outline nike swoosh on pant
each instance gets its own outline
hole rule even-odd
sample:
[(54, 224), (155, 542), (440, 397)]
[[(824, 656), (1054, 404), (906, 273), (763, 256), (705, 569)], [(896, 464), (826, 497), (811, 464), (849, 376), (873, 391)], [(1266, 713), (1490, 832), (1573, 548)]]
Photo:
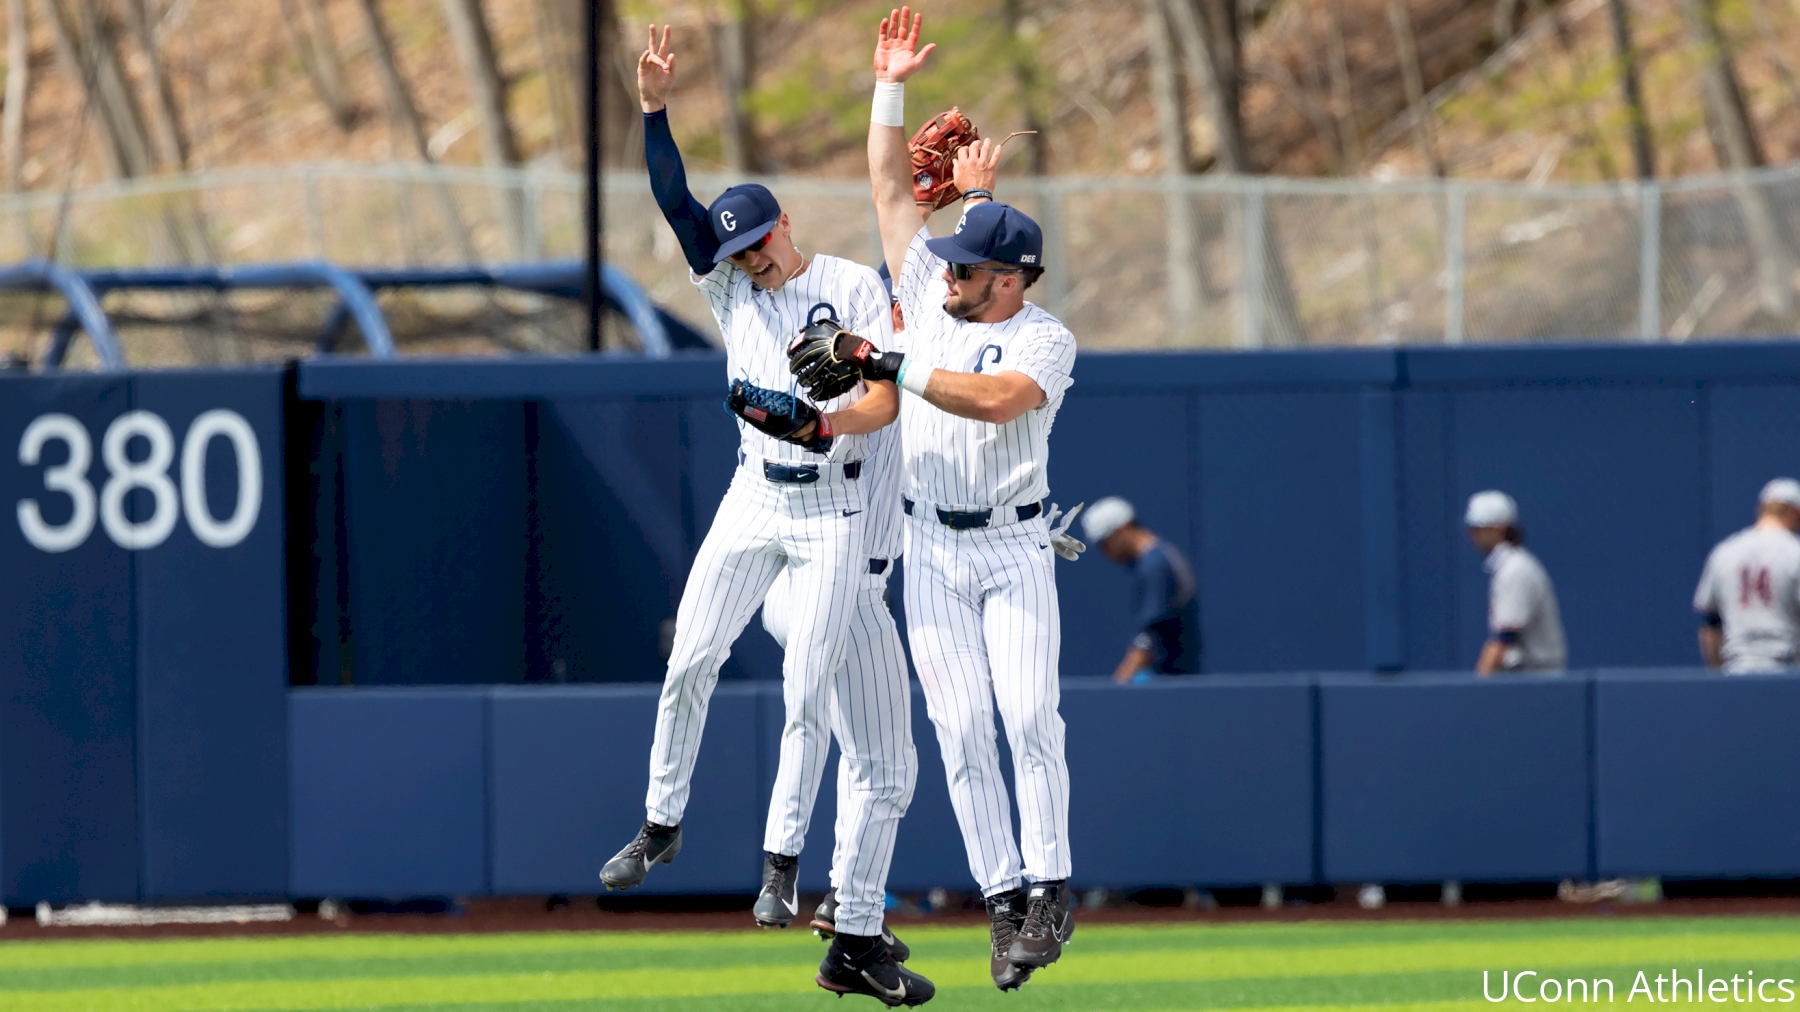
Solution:
[(843, 510), (841, 514), (845, 517), (849, 517), (857, 514), (863, 512), (862, 510)]

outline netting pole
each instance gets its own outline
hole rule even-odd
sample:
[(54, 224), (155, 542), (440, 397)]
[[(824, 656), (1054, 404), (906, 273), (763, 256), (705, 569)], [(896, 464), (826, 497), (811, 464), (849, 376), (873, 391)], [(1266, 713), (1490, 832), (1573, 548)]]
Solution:
[(1653, 180), (1640, 183), (1640, 253), (1639, 338), (1643, 341), (1655, 341), (1661, 336), (1660, 307), (1661, 209), (1661, 186)]
[(1460, 345), (1465, 341), (1465, 312), (1464, 305), (1466, 258), (1465, 240), (1466, 194), (1462, 187), (1455, 183), (1448, 183), (1446, 187), (1447, 213), (1446, 217), (1445, 326), (1444, 342), (1449, 345)]
[(1265, 343), (1263, 333), (1265, 289), (1264, 281), (1266, 237), (1264, 195), (1262, 188), (1254, 182), (1246, 182), (1241, 193), (1242, 203), (1243, 257), (1239, 311), (1239, 342), (1242, 347), (1259, 348)]
[(1070, 270), (1066, 254), (1067, 246), (1064, 225), (1063, 207), (1064, 189), (1054, 177), (1040, 177), (1041, 206), (1044, 218), (1041, 224), (1045, 244), (1044, 259), (1053, 268), (1046, 271), (1043, 280), (1047, 287), (1046, 300), (1050, 312), (1066, 322), (1068, 282)]
[(317, 179), (315, 171), (309, 166), (303, 173), (303, 184), (305, 201), (306, 229), (310, 257), (316, 259), (324, 259), (325, 253), (323, 218)]
[(587, 139), (585, 223), (587, 245), (584, 284), (586, 305), (588, 312), (588, 343), (590, 350), (599, 350), (601, 339), (602, 290), (600, 274), (602, 259), (603, 195), (601, 187), (602, 131), (600, 80), (600, 60), (606, 55), (599, 52), (600, 27), (608, 23), (612, 10), (611, 0), (593, 0), (585, 5), (585, 41), (584, 82)]

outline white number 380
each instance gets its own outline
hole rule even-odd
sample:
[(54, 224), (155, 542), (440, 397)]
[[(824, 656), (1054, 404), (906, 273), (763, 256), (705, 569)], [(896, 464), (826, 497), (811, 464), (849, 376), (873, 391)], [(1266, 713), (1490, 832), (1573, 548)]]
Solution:
[[(180, 492), (168, 474), (174, 455), (174, 437), (166, 421), (155, 413), (136, 409), (121, 415), (108, 426), (101, 443), (101, 456), (110, 475), (97, 494), (87, 475), (94, 454), (90, 435), (78, 419), (58, 412), (37, 417), (26, 427), (19, 445), (19, 463), (36, 467), (46, 444), (57, 440), (68, 446), (68, 461), (44, 469), (44, 489), (69, 496), (73, 507), (70, 518), (59, 526), (46, 523), (36, 499), (21, 499), (17, 504), (18, 524), (28, 543), (51, 554), (72, 550), (88, 540), (97, 518), (113, 541), (127, 550), (151, 549), (167, 540), (182, 513), (196, 538), (208, 547), (225, 548), (238, 544), (252, 532), (260, 511), (263, 484), (260, 452), (254, 430), (240, 414), (223, 408), (202, 412), (190, 426), (182, 443)], [(205, 467), (208, 445), (216, 436), (228, 439), (235, 453), (238, 471), (237, 501), (231, 516), (222, 520), (213, 516), (207, 500)], [(126, 516), (125, 503), (132, 489), (146, 489), (155, 502), (148, 518), (134, 522)], [(135, 436), (145, 439), (150, 449), (145, 459), (134, 461), (127, 454), (127, 446)]]

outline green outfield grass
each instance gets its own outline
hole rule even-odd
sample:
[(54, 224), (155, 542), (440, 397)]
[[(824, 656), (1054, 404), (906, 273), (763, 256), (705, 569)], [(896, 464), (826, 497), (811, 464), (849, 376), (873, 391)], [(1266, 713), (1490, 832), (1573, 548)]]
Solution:
[[(1497, 991), (1500, 971), (1537, 970), (1544, 977), (1615, 980), (1615, 1004), (1643, 1008), (1644, 996), (1626, 1002), (1637, 971), (1728, 977), (1734, 974), (1800, 978), (1800, 918), (1613, 918), (1532, 921), (1380, 922), (1082, 927), (1061, 961), (1016, 994), (999, 994), (988, 981), (984, 931), (976, 928), (918, 928), (902, 931), (915, 953), (909, 965), (938, 983), (935, 1008), (1080, 1009), (1255, 1009), (1261, 1012), (1348, 1011), (1379, 1005), (1383, 1012), (1446, 1012), (1490, 1007), (1481, 994), (1483, 969)], [(175, 1010), (480, 1009), (770, 1010), (879, 1008), (871, 998), (833, 998), (811, 982), (823, 945), (806, 933), (745, 931), (722, 933), (544, 933), (489, 935), (329, 935), (206, 940), (13, 942), (0, 944), (0, 1012), (171, 1012)]]

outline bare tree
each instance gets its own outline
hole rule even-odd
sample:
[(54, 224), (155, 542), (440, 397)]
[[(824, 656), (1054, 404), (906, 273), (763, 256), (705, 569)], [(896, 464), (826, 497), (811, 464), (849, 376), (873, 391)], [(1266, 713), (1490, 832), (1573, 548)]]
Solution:
[(123, 5), (127, 22), (146, 61), (148, 84), (152, 99), (151, 133), (161, 164), (177, 170), (187, 167), (188, 145), (161, 57), (161, 47), (153, 26), (160, 18), (155, 9), (156, 0), (124, 0)]
[(1178, 335), (1190, 333), (1198, 322), (1201, 300), (1198, 286), (1195, 226), (1191, 197), (1181, 185), (1188, 175), (1188, 145), (1183, 88), (1179, 77), (1162, 0), (1143, 0), (1143, 22), (1150, 58), (1150, 90), (1157, 121), (1164, 176), (1172, 185), (1165, 197), (1165, 227), (1169, 281), (1169, 330)]
[(7, 0), (7, 71), (4, 102), (3, 123), (0, 127), (0, 145), (4, 150), (7, 193), (23, 190), (23, 134), (25, 106), (29, 87), (29, 26), (25, 0)]
[(1742, 177), (1743, 172), (1763, 164), (1764, 158), (1758, 135), (1746, 109), (1736, 71), (1715, 19), (1715, 12), (1709, 0), (1677, 0), (1684, 26), (1700, 60), (1702, 94), (1710, 132), (1723, 167), (1734, 172), (1734, 194), (1756, 257), (1759, 301), (1766, 312), (1784, 320), (1792, 314), (1794, 306), (1791, 278), (1795, 259), (1778, 227), (1776, 212), (1765, 190)]
[[(484, 164), (490, 168), (511, 168), (519, 163), (518, 149), (506, 108), (507, 85), (500, 71), (491, 33), (478, 0), (441, 0), (478, 118)], [(507, 248), (515, 257), (525, 252), (524, 218), (525, 212), (521, 193), (514, 188), (494, 186), (492, 190)]]
[(1770, 51), (1777, 73), (1786, 87), (1790, 100), (1796, 108), (1800, 108), (1800, 80), (1762, 0), (1748, 0), (1759, 35)]
[(1612, 26), (1615, 56), (1619, 66), (1620, 82), (1630, 121), (1632, 145), (1638, 178), (1648, 180), (1655, 178), (1654, 149), (1649, 129), (1649, 119), (1640, 84), (1637, 52), (1631, 34), (1628, 9), (1625, 0), (1608, 0)]
[[(427, 163), (433, 162), (425, 127), (397, 61), (387, 28), (375, 0), (357, 0), (363, 14), (368, 47), (379, 77), (388, 111), (391, 132), (406, 141), (416, 158)], [(447, 184), (439, 183), (432, 187), (449, 233), (467, 261), (476, 260), (476, 254), (453, 195)], [(405, 213), (407, 197), (403, 191), (401, 211)]]
[(1200, 92), (1216, 136), (1214, 158), (1220, 172), (1235, 173), (1249, 171), (1248, 158), (1237, 104), (1235, 87), (1229, 88), (1215, 58), (1215, 48), (1210, 38), (1210, 31), (1197, 11), (1197, 4), (1205, 0), (1168, 0), (1167, 7), (1170, 22), (1180, 43), (1189, 78)]
[(1491, 34), (1496, 48), (1503, 46), (1512, 39), (1518, 29), (1518, 17), (1520, 0), (1495, 0), (1491, 20)]
[(75, 0), (73, 16), (59, 0), (39, 0), (50, 26), (58, 61), (83, 90), (84, 100), (96, 115), (103, 170), (109, 178), (118, 179), (144, 175), (151, 171), (152, 162), (138, 113), (115, 51), (91, 0)]
[(1005, 28), (1023, 124), (1021, 129), (1029, 132), (1022, 138), (1029, 148), (1028, 171), (1034, 175), (1045, 175), (1049, 169), (1048, 159), (1047, 124), (1042, 112), (1038, 65), (1026, 34), (1021, 0), (1006, 0), (1004, 7)]
[(1419, 149), (1433, 175), (1441, 178), (1446, 175), (1445, 167), (1438, 153), (1431, 110), (1425, 100), (1422, 68), (1410, 18), (1403, 0), (1387, 0), (1387, 12), (1399, 59), (1409, 107)]
[(1327, 4), (1327, 29), (1328, 69), (1332, 94), (1332, 103), (1339, 136), (1340, 174), (1348, 176), (1360, 170), (1363, 156), (1360, 134), (1356, 123), (1354, 98), (1342, 28), (1342, 0), (1330, 0)]
[(555, 0), (531, 0), (530, 11), (540, 73), (544, 76), (557, 150), (566, 158), (572, 158), (582, 144), (580, 123), (565, 43), (567, 37), (560, 11), (555, 7)]
[(282, 17), (285, 30), (317, 97), (326, 108), (339, 129), (347, 131), (355, 124), (356, 113), (345, 84), (341, 61), (326, 18), (318, 0), (281, 0)]
[(719, 63), (718, 76), (724, 109), (722, 128), (722, 147), (726, 167), (736, 172), (757, 172), (761, 166), (749, 101), (752, 78), (755, 12), (751, 0), (732, 0), (725, 5), (724, 19), (713, 27), (713, 35)]

